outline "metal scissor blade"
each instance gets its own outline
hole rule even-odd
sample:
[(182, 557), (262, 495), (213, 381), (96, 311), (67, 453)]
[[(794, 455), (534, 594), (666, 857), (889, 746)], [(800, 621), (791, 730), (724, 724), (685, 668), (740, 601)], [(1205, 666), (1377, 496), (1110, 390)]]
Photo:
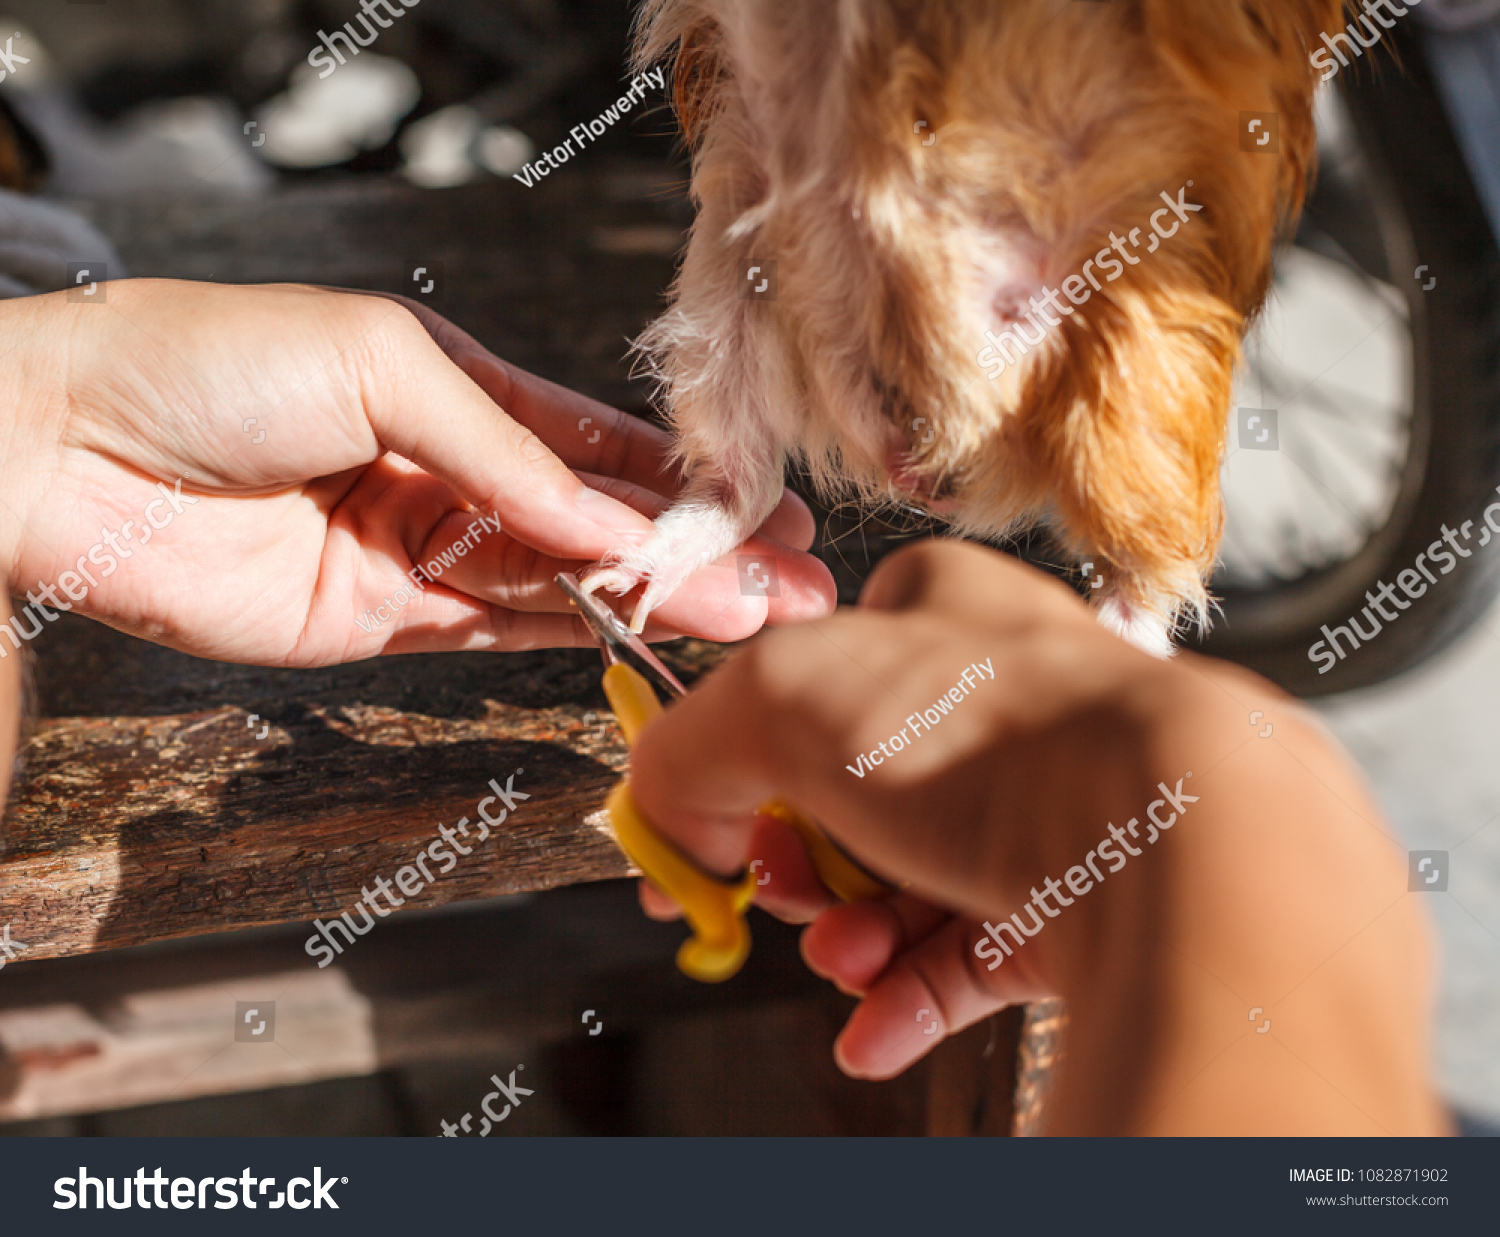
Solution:
[(606, 663), (623, 662), (644, 676), (659, 690), (673, 697), (686, 696), (686, 689), (676, 677), (650, 650), (643, 640), (629, 629), (602, 600), (583, 592), (577, 576), (572, 573), (560, 573), (554, 578), (557, 585), (573, 604), (577, 606), (587, 626), (598, 641)]

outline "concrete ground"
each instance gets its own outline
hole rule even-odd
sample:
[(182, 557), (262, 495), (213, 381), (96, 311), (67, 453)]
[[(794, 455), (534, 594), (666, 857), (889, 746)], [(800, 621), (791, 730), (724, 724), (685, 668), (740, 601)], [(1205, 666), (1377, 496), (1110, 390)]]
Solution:
[[(1316, 254), (1298, 248), (1281, 258), (1269, 310), (1252, 340), (1234, 401), (1244, 418), (1276, 408), (1272, 439), (1259, 446), (1243, 424), (1231, 425), (1231, 445), (1223, 475), (1228, 522), (1224, 552), (1226, 571), (1251, 586), (1268, 574), (1294, 576), (1298, 564), (1336, 561), (1363, 542), (1363, 528), (1384, 522), (1394, 498), (1392, 462), (1403, 458), (1413, 360), (1404, 298), (1392, 289)], [(1443, 962), (1435, 1069), (1444, 1092), (1458, 1111), (1500, 1126), (1500, 757), (1500, 611), (1498, 606), (1441, 657), (1386, 685), (1320, 702), (1318, 709), (1361, 763), (1407, 848), (1449, 852), (1447, 891), (1411, 895), (1426, 898), (1442, 938)], [(1359, 163), (1337, 95), (1325, 91), (1319, 102), (1319, 127), (1325, 174), (1360, 181)]]
[(1460, 1111), (1500, 1125), (1500, 709), (1500, 606), (1496, 607), (1451, 650), (1410, 674), (1379, 687), (1332, 698), (1318, 708), (1363, 767), (1406, 845), (1412, 850), (1446, 850), (1451, 857), (1447, 892), (1425, 895), (1443, 941), (1443, 971), (1439, 1003), (1436, 1071), (1445, 1094)]

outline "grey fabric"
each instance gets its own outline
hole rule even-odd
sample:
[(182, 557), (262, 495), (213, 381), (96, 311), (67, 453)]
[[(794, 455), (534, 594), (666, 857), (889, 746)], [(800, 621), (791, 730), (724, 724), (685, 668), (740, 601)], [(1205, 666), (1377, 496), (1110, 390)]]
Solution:
[(94, 267), (103, 266), (106, 278), (121, 278), (126, 272), (112, 245), (92, 225), (78, 215), (57, 204), (0, 190), (0, 299), (65, 289), (74, 283), (67, 268), (71, 262), (91, 265), (91, 278), (100, 278)]
[(1465, 30), (1500, 18), (1500, 0), (1420, 0), (1420, 7), (1415, 9), (1429, 26), (1446, 31)]
[(1456, 131), (1472, 176), (1484, 203), (1493, 234), (1500, 240), (1500, 20), (1459, 32), (1428, 29), (1424, 36), (1427, 53), (1448, 113)]

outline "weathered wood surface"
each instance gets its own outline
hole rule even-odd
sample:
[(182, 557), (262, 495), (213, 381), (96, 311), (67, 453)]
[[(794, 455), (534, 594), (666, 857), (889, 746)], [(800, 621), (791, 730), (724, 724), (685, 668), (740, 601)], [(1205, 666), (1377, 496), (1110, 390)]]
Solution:
[[(596, 1032), (618, 1037), (674, 1019), (816, 993), (824, 987), (799, 963), (795, 930), (756, 915), (756, 948), (735, 983), (706, 986), (685, 979), (672, 963), (682, 930), (644, 919), (628, 885), (573, 888), (514, 904), (478, 903), (457, 914), (393, 916), (322, 970), (304, 954), (305, 926), (140, 947), (120, 953), (8, 965), (0, 975), (0, 1121), (94, 1111), (312, 1081), (443, 1059), (492, 1059), (497, 1068), (533, 1058), (515, 1054), (548, 1042), (601, 1042)], [(249, 1002), (272, 1020), (265, 1041), (236, 1035), (236, 1014)]]
[[(59, 956), (190, 934), (330, 916), (352, 906), (378, 876), (390, 881), (447, 827), (468, 817), (472, 853), (435, 881), (411, 902), (417, 907), (624, 876), (630, 868), (606, 831), (600, 808), (627, 755), (598, 685), (600, 661), (592, 650), (388, 658), (318, 671), (269, 670), (200, 661), (65, 615), (46, 635), (36, 666), (41, 719), (23, 742), (21, 770), (9, 806), (0, 881), (0, 914), (27, 959)], [(530, 798), (483, 843), (477, 841), (477, 802), (510, 780)], [(691, 678), (693, 660), (712, 657), (710, 646), (689, 646), (673, 663)]]
[[(389, 880), (436, 836), (437, 826), (471, 819), (491, 777), (532, 795), (511, 820), (417, 899), (420, 906), (625, 875), (628, 865), (601, 827), (600, 807), (626, 756), (598, 686), (599, 660), (592, 652), (398, 657), (321, 671), (278, 671), (200, 661), (65, 615), (35, 645), (39, 719), (25, 738), (0, 854), (0, 920), (29, 959), (55, 957), (156, 939), (337, 914), (378, 876)], [(436, 192), (364, 178), (296, 186), (263, 199), (93, 205), (86, 210), (120, 248), (131, 274), (250, 282), (289, 280), (404, 292), (409, 258), (439, 273), (433, 305), (509, 360), (624, 407), (646, 407), (623, 359), (628, 341), (658, 310), (687, 215), (673, 171), (655, 164), (604, 164), (527, 188), (507, 180)]]

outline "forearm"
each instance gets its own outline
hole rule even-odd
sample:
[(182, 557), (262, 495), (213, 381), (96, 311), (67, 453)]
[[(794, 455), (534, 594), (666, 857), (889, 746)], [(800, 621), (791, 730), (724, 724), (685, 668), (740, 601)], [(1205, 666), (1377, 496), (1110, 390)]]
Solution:
[(1067, 1057), (1053, 1113), (1056, 1133), (1438, 1134), (1447, 1130), (1428, 1079), (1433, 946), (1418, 902), (1407, 893), (1405, 858), (1354, 767), (1316, 723), (1292, 709), (1279, 709), (1272, 738), (1249, 738), (1232, 696), (1255, 681), (1239, 672), (1198, 663), (1205, 699), (1163, 715), (1151, 739), (1152, 766), (1172, 782), (1190, 769), (1196, 774), (1186, 788), (1199, 800), (1107, 890), (1094, 912), (1093, 950), (1077, 950), (1061, 982), (1070, 1013)]
[[(0, 678), (0, 823), (3, 823), (5, 807), (8, 803), (11, 777), (19, 734), (23, 682), (22, 655), (0, 631)], [(0, 624), (8, 623), (12, 615), (9, 597), (0, 589)]]

